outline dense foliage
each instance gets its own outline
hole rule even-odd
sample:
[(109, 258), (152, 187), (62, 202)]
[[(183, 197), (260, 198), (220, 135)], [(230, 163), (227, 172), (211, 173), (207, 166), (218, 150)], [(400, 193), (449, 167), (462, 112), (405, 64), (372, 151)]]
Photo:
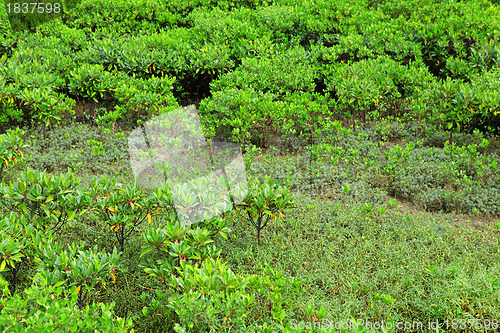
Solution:
[[(277, 132), (284, 143), (292, 134), (311, 140), (319, 136), (324, 118), (342, 118), (348, 115), (358, 121), (365, 120), (367, 116), (394, 115), (416, 120), (425, 128), (441, 127), (453, 132), (469, 130), (475, 126), (498, 126), (500, 108), (499, 77), (500, 73), (499, 8), (488, 1), (404, 1), (359, 1), (352, 3), (337, 1), (191, 1), (187, 3), (148, 1), (121, 3), (106, 1), (84, 1), (58, 19), (37, 27), (35, 31), (11, 32), (7, 21), (3, 21), (0, 48), (0, 95), (2, 99), (0, 119), (3, 123), (29, 121), (47, 125), (75, 113), (75, 104), (86, 105), (91, 99), (104, 106), (118, 118), (129, 119), (133, 114), (138, 118), (169, 111), (187, 102), (200, 103), (206, 132), (210, 136), (220, 134), (239, 142), (257, 142), (267, 147), (271, 135)], [(91, 107), (89, 112), (95, 117), (95, 108)]]
[[(0, 331), (5, 332), (109, 332), (319, 332), (309, 324), (360, 319), (382, 322), (436, 322), (443, 331), (453, 331), (452, 320), (462, 319), (484, 324), (487, 319), (499, 318), (500, 200), (499, 146), (500, 100), (500, 9), (498, 1), (480, 0), (459, 1), (327, 0), (245, 0), (141, 1), (87, 0), (72, 4), (60, 16), (27, 30), (12, 29), (4, 9), (0, 9), (0, 127), (0, 230)], [(152, 118), (190, 104), (196, 104), (208, 142), (229, 141), (242, 145), (250, 190), (240, 203), (226, 202), (229, 211), (185, 225), (188, 210), (206, 213), (210, 209), (188, 191), (194, 186), (211, 195), (204, 182), (192, 180), (176, 194), (184, 199), (174, 204), (170, 187), (148, 190), (135, 184), (125, 140), (132, 128)], [(473, 219), (481, 227), (470, 228)]]

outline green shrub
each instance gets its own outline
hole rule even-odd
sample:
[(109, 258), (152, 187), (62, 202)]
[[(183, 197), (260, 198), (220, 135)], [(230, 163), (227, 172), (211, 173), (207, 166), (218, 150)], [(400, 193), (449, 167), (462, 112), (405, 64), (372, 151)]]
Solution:
[(117, 264), (121, 254), (115, 247), (112, 253), (108, 253), (101, 251), (95, 246), (87, 250), (83, 250), (86, 244), (84, 243), (78, 245), (74, 243), (67, 245), (67, 251), (61, 243), (53, 242), (49, 240), (42, 240), (36, 246), (36, 256), (37, 270), (43, 272), (47, 272), (52, 275), (57, 276), (59, 280), (69, 287), (74, 287), (74, 293), (78, 295), (77, 304), (81, 310), (86, 303), (88, 294), (99, 284), (106, 286), (106, 277), (110, 274), (113, 284), (116, 280), (116, 272)]
[(388, 114), (401, 115), (409, 111), (404, 104), (406, 100), (418, 97), (420, 91), (434, 80), (420, 65), (413, 63), (407, 67), (399, 64), (387, 56), (374, 59), (362, 60), (358, 62), (342, 64), (335, 66), (324, 67), (322, 71), (325, 76), (325, 83), (328, 90), (333, 92), (338, 100), (334, 105), (336, 111), (341, 114), (345, 110), (354, 115), (359, 114), (364, 117), (370, 112), (381, 115)]
[[(76, 179), (71, 169), (66, 174), (57, 176), (29, 168), (28, 170), (20, 176), (17, 182), (6, 185), (2, 185), (0, 191), (2, 198), (1, 204), (4, 209), (24, 216), (28, 221), (33, 222), (36, 228), (43, 228), (44, 230), (50, 225), (52, 230), (58, 230), (66, 223), (74, 219), (77, 213), (82, 214), (91, 201), (80, 192), (76, 190), (80, 179)], [(34, 222), (44, 222), (40, 225)]]
[(18, 128), (7, 130), (7, 133), (0, 135), (0, 159), (2, 160), (2, 164), (0, 168), (0, 179), (3, 184), (4, 168), (9, 166), (9, 161), (11, 165), (15, 165), (19, 162), (23, 163), (24, 155), (23, 151), (28, 147), (31, 142), (29, 141), (25, 143), (22, 138), (26, 131)]
[(108, 177), (102, 175), (101, 179), (95, 177), (87, 198), (92, 201), (88, 208), (97, 215), (100, 220), (106, 223), (106, 227), (109, 227), (114, 233), (122, 251), (124, 251), (125, 240), (130, 237), (133, 231), (147, 220), (150, 225), (152, 218), (152, 214), (160, 214), (159, 210), (162, 203), (163, 192), (160, 190), (150, 196), (137, 186), (128, 185), (122, 188), (116, 187), (116, 178), (109, 179)]
[(243, 201), (239, 206), (240, 211), (244, 211), (243, 216), (248, 217), (249, 222), (253, 225), (257, 232), (258, 245), (260, 245), (260, 238), (262, 229), (266, 227), (270, 221), (277, 222), (275, 221), (283, 219), (283, 212), (293, 206), (293, 201), (286, 187), (281, 187), (270, 178), (268, 178), (261, 182), (255, 179), (250, 185), (250, 191)]
[(253, 89), (264, 93), (269, 92), (282, 96), (286, 93), (292, 93), (297, 91), (306, 92), (313, 92), (315, 87), (314, 80), (317, 68), (314, 62), (313, 54), (302, 47), (297, 47), (278, 54), (271, 54), (257, 58), (243, 58), (241, 66), (234, 71), (223, 76), (212, 84), (212, 91), (220, 91), (224, 89), (236, 88)]
[[(5, 289), (4, 296), (5, 292), (13, 294), (19, 286), (19, 273), (22, 267), (27, 265), (33, 258), (35, 248), (33, 240), (39, 238), (40, 234), (37, 235), (36, 229), (28, 223), (24, 216), (18, 217), (12, 212), (8, 215), (3, 216), (0, 222), (0, 231), (3, 236), (0, 245), (0, 272), (10, 272), (9, 282), (6, 281), (4, 276), (0, 275), (0, 282), (4, 283), (1, 289)], [(49, 239), (52, 235), (48, 234), (44, 236)]]
[(33, 285), (22, 293), (17, 293), (11, 297), (1, 299), (0, 328), (5, 332), (52, 332), (62, 328), (74, 332), (93, 332), (97, 331), (116, 332), (133, 332), (132, 319), (126, 320), (115, 317), (113, 310), (115, 304), (93, 303), (81, 309), (76, 306), (76, 294), (70, 295), (71, 291), (63, 287), (57, 277), (44, 274), (37, 274), (34, 278)]

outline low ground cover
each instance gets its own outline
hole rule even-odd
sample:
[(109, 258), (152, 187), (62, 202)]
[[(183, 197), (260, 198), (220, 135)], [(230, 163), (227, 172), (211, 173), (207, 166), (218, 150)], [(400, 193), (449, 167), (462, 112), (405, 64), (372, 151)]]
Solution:
[[(279, 182), (288, 179), (295, 205), (282, 213), (283, 217), (262, 229), (260, 246), (257, 241), (256, 230), (242, 211), (235, 210), (226, 215), (223, 224), (201, 224), (198, 233), (205, 229), (207, 243), (189, 243), (190, 235), (170, 222), (168, 213), (152, 214), (152, 223), (140, 224), (127, 240), (117, 268), (105, 278), (107, 284), (95, 283), (88, 288), (86, 299), (106, 303), (114, 302), (114, 315), (132, 320), (136, 331), (175, 330), (175, 322), (189, 331), (191, 322), (202, 325), (192, 330), (216, 327), (224, 331), (233, 326), (243, 331), (299, 331), (299, 324), (307, 332), (307, 323), (369, 318), (372, 322), (438, 322), (443, 328), (451, 318), (493, 318), (498, 315), (499, 238), (496, 212), (498, 175), (491, 163), (497, 160), (496, 138), (476, 134), (457, 139), (453, 151), (447, 144), (437, 148), (431, 139), (412, 145), (411, 137), (404, 135), (397, 123), (378, 123), (355, 134), (345, 129), (335, 130), (318, 145), (309, 146), (294, 154), (263, 154), (255, 147), (248, 147), (244, 155), (250, 178), (257, 179), (269, 176)], [(63, 175), (69, 166), (81, 162), (75, 173), (81, 180), (77, 188), (83, 191), (93, 189), (95, 179), (116, 177), (115, 183), (125, 187), (133, 182), (128, 158), (123, 152), (127, 140), (89, 125), (77, 124), (48, 131), (48, 137), (59, 136), (57, 149), (47, 149), (39, 133), (29, 132), (24, 136), (33, 140), (32, 145), (23, 149), (26, 165), (17, 164), (5, 174), (4, 181), (11, 182), (19, 178), (19, 169), (28, 167)], [(211, 264), (225, 271), (230, 270), (239, 292), (220, 298), (207, 290), (220, 290), (215, 279), (211, 287), (195, 284), (187, 288), (183, 270), (197, 275), (197, 259), (192, 259), (192, 269), (178, 257), (183, 250), (155, 248), (159, 237), (189, 241), (185, 258), (194, 255), (189, 245), (201, 252), (193, 257), (219, 256), (222, 262)], [(453, 173), (464, 168), (457, 163), (467, 156), (481, 162), (464, 174), (494, 198), (476, 196), (476, 206), (455, 205), (430, 207), (418, 201), (418, 196), (411, 197), (395, 194), (393, 189), (413, 189), (422, 196), (425, 189), (437, 191), (463, 176)], [(120, 244), (108, 222), (94, 214), (78, 215), (53, 236), (59, 245), (84, 242), (109, 252)], [(34, 257), (26, 260), (16, 278), (16, 289), (21, 290), (29, 286), (37, 265)], [(416, 181), (407, 187), (400, 177), (419, 174), (406, 172), (413, 163), (429, 181)], [(177, 292), (190, 294), (189, 299), (175, 301), (169, 290), (180, 287)], [(482, 218), (480, 227), (472, 227), (471, 223), (456, 224), (457, 218), (468, 220)], [(92, 154), (97, 145), (80, 137), (103, 143), (102, 152)], [(181, 269), (170, 283), (167, 277), (173, 266)], [(460, 193), (473, 185), (457, 183), (454, 191)], [(216, 234), (220, 227), (231, 229), (223, 233), (228, 239)], [(387, 173), (387, 165), (394, 165), (399, 172)], [(7, 271), (4, 276), (12, 287), (13, 276)], [(482, 140), (488, 140), (492, 146), (481, 147)], [(153, 251), (138, 255), (149, 245)], [(404, 210), (408, 202), (412, 202), (413, 210)], [(155, 253), (171, 253), (166, 257), (157, 257)], [(236, 319), (245, 314), (243, 323)], [(83, 157), (77, 159), (70, 151)], [(70, 287), (80, 284), (77, 279)]]

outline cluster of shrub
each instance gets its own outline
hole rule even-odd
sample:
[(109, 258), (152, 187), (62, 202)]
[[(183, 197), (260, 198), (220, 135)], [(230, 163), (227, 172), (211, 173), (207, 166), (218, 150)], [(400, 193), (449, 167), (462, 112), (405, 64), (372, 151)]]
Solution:
[[(390, 197), (411, 202), (427, 211), (451, 213), (478, 214), (493, 216), (500, 216), (500, 181), (499, 166), (500, 156), (494, 147), (490, 149), (491, 142), (477, 129), (471, 134), (456, 136), (453, 142), (449, 142), (448, 132), (436, 131), (431, 138), (421, 139), (419, 133), (420, 127), (408, 126), (400, 119), (394, 121), (384, 121), (370, 128), (360, 130), (356, 133), (351, 129), (343, 127), (340, 121), (333, 121), (331, 128), (326, 128), (318, 143), (310, 145), (301, 153), (283, 158), (269, 155), (251, 164), (248, 171), (253, 175), (268, 175), (280, 181), (290, 181), (292, 189), (312, 195), (339, 199), (344, 196), (363, 202), (382, 203)], [(249, 156), (257, 154), (263, 150), (255, 147), (248, 152)]]
[(93, 99), (121, 118), (148, 116), (172, 110), (189, 101), (200, 103), (200, 110), (207, 136), (222, 135), (237, 142), (253, 142), (265, 147), (277, 133), (284, 142), (292, 136), (301, 136), (311, 142), (321, 133), (325, 124), (336, 118), (351, 119), (354, 124), (367, 118), (395, 115), (418, 121), (424, 129), (443, 128), (453, 133), (479, 126), (497, 125), (500, 108), (499, 77), (500, 69), (499, 34), (496, 19), (500, 14), (498, 6), (487, 1), (457, 2), (376, 1), (352, 4), (339, 1), (320, 1), (312, 2), (291, 0), (261, 1), (192, 1), (188, 3), (152, 0), (117, 4), (114, 0), (84, 1), (58, 19), (37, 27), (35, 31), (12, 31), (6, 22), (2, 23), (0, 33), (0, 123), (35, 121), (47, 125), (73, 113), (74, 104)]
[[(284, 210), (294, 205), (287, 189), (268, 179), (264, 181), (253, 180), (244, 200), (227, 213), (187, 224), (181, 217), (179, 207), (173, 205), (172, 194), (168, 188), (147, 191), (135, 185), (119, 186), (114, 178), (94, 176), (90, 187), (84, 190), (72, 170), (56, 175), (28, 167), (12, 181), (0, 184), (0, 232), (3, 236), (0, 242), (0, 325), (1, 331), (32, 332), (34, 328), (47, 332), (63, 328), (73, 331), (90, 331), (130, 332), (135, 325), (131, 318), (118, 318), (114, 311), (116, 299), (111, 298), (109, 302), (96, 301), (102, 293), (116, 294), (112, 285), (126, 285), (124, 259), (137, 261), (140, 269), (150, 277), (151, 293), (143, 295), (142, 316), (154, 316), (156, 323), (165, 329), (196, 332), (214, 329), (218, 331), (253, 327), (271, 331), (284, 325), (285, 309), (290, 303), (281, 293), (293, 283), (271, 268), (264, 269), (263, 275), (234, 273), (220, 258), (221, 252), (213, 243), (216, 237), (228, 238), (230, 215), (244, 215), (256, 230), (259, 245), (261, 230), (270, 223), (282, 220)], [(26, 163), (29, 156), (23, 155), (29, 144), (21, 139), (25, 131), (17, 129), (0, 136), (0, 157), (3, 171), (18, 163)], [(72, 243), (70, 235), (83, 226), (111, 232), (117, 241), (103, 244), (92, 237), (79, 236)], [(185, 209), (196, 210), (201, 204), (188, 188), (187, 193), (175, 193), (181, 198), (186, 197)], [(267, 328), (268, 323), (258, 319), (265, 308), (274, 326)], [(133, 249), (138, 238), (141, 246), (139, 251)], [(125, 241), (134, 239), (131, 250)], [(294, 281), (294, 291), (300, 286)]]

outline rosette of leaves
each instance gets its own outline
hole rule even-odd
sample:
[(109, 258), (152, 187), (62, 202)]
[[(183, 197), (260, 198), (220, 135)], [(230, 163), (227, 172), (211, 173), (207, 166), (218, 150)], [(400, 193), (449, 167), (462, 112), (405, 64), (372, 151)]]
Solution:
[(61, 281), (66, 282), (69, 287), (76, 287), (72, 293), (78, 294), (78, 300), (77, 304), (82, 308), (89, 293), (99, 282), (106, 286), (105, 277), (109, 274), (114, 284), (116, 280), (116, 268), (121, 255), (115, 247), (111, 254), (101, 250), (96, 247), (84, 250), (85, 243), (79, 244), (67, 244), (66, 250), (62, 243), (42, 240), (36, 244), (38, 271), (47, 271), (61, 277)]
[(20, 159), (21, 161), (24, 157), (23, 151), (28, 147), (31, 142), (24, 142), (22, 137), (27, 131), (17, 128), (15, 129), (8, 129), (5, 134), (0, 135), (0, 157), (1, 161), (0, 172), (0, 180), (4, 181), (3, 180), (3, 175), (4, 167), (8, 167), (17, 164)]
[(83, 213), (83, 209), (90, 203), (84, 194), (76, 189), (80, 181), (74, 174), (70, 168), (66, 174), (56, 176), (33, 169), (29, 168), (26, 172), (21, 174), (17, 182), (6, 185), (0, 186), (0, 194), (2, 197), (0, 204), (9, 211), (13, 211), (24, 216), (37, 228), (40, 224), (43, 229), (47, 229), (47, 225), (52, 224), (51, 230), (58, 230), (67, 222), (75, 218), (77, 212)]
[(201, 261), (213, 256), (216, 257), (221, 254), (221, 249), (217, 250), (212, 244), (211, 232), (207, 227), (202, 228), (198, 227), (194, 228), (190, 226), (183, 226), (178, 222), (170, 223), (169, 221), (164, 229), (155, 228), (149, 228), (147, 233), (145, 233), (143, 238), (145, 243), (142, 247), (140, 255), (143, 260), (140, 266), (143, 267), (145, 272), (163, 282), (172, 274), (176, 274), (175, 267), (179, 267), (180, 263), (185, 261), (192, 262)]
[(175, 204), (178, 220), (184, 224), (191, 224), (210, 219), (230, 209), (232, 204), (224, 177), (216, 177), (202, 176), (186, 182), (172, 184), (171, 190), (176, 199)]
[(92, 201), (91, 209), (103, 220), (109, 225), (110, 229), (115, 232), (116, 238), (120, 245), (121, 251), (124, 251), (124, 246), (125, 240), (129, 238), (132, 233), (136, 228), (147, 220), (150, 224), (152, 221), (152, 214), (160, 214), (159, 208), (162, 203), (159, 199), (158, 195), (162, 196), (160, 191), (154, 196), (150, 196), (142, 191), (139, 187), (129, 185), (123, 189), (114, 187), (115, 177), (110, 181), (105, 176), (104, 187), (98, 185), (100, 181), (96, 181), (91, 191)]
[[(184, 253), (178, 252), (178, 254), (182, 254), (182, 259), (185, 260), (191, 256), (189, 245), (186, 247), (187, 243), (184, 243), (187, 231), (187, 227), (182, 227), (180, 223), (174, 224), (167, 222), (166, 228), (162, 229), (149, 228), (147, 233), (143, 237), (145, 243), (142, 247), (140, 255), (142, 262), (140, 266), (144, 269), (145, 272), (151, 276), (158, 278), (161, 282), (165, 282), (165, 278), (170, 276), (173, 272), (175, 264), (174, 259), (169, 254), (171, 244), (180, 244), (178, 248), (184, 248)], [(146, 258), (142, 258), (149, 253), (151, 255)]]
[(115, 304), (94, 303), (81, 308), (76, 307), (78, 295), (72, 289), (68, 290), (59, 279), (60, 278), (48, 272), (40, 272), (33, 277), (33, 285), (21, 293), (17, 293), (11, 297), (0, 299), (0, 331), (5, 332), (32, 332), (49, 333), (57, 331), (63, 327), (72, 332), (132, 332), (132, 319), (126, 320), (114, 316), (113, 309)]
[[(193, 264), (182, 260), (179, 267), (175, 267), (176, 275), (172, 274), (165, 282), (169, 289), (174, 292), (169, 295), (158, 289), (148, 307), (143, 308), (143, 315), (148, 316), (161, 311), (169, 313), (175, 312), (180, 321), (176, 326), (181, 326), (187, 331), (195, 331), (199, 332), (208, 331), (210, 327), (214, 330), (219, 331), (230, 330), (232, 326), (236, 329), (245, 327), (245, 321), (251, 305), (255, 300), (255, 296), (244, 290), (251, 282), (251, 278), (246, 276), (234, 273), (227, 265), (218, 259), (209, 258), (200, 264)], [(144, 302), (148, 295), (144, 294), (140, 297)]]
[(205, 220), (198, 224), (197, 225), (201, 227), (207, 227), (210, 232), (209, 237), (215, 237), (218, 235), (222, 236), (223, 238), (227, 240), (227, 234), (232, 230), (228, 227), (229, 223), (229, 218), (228, 214), (224, 213), (224, 214)]
[(250, 222), (257, 232), (258, 245), (260, 245), (260, 237), (262, 229), (266, 227), (270, 221), (275, 221), (282, 220), (284, 211), (294, 206), (290, 193), (287, 187), (283, 187), (276, 183), (270, 178), (266, 177), (263, 181), (255, 180), (251, 181), (250, 186), (250, 190), (243, 202), (238, 205), (241, 212), (244, 211), (244, 220), (247, 216)]

